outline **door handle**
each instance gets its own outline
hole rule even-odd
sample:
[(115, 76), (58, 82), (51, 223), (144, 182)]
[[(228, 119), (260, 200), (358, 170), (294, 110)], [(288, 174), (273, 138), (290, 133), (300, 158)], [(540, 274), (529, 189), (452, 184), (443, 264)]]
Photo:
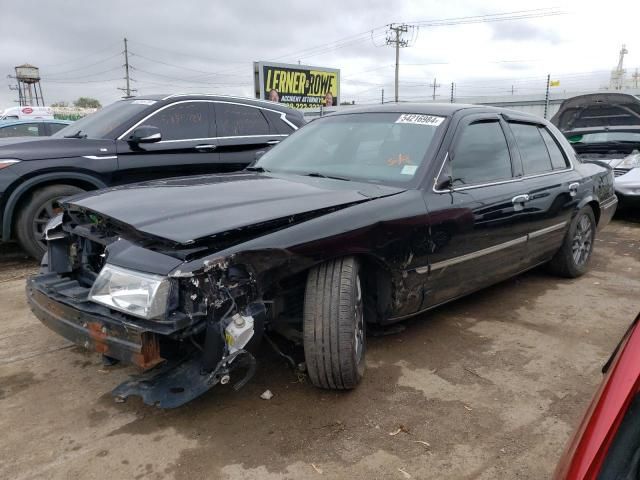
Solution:
[(271, 140), (266, 142), (267, 145), (275, 145), (281, 142), (279, 141), (281, 140)]
[(574, 182), (569, 185), (569, 192), (572, 197), (576, 196), (578, 190), (579, 184), (578, 182)]
[(217, 147), (217, 145), (209, 144), (200, 144), (202, 145), (197, 145), (194, 147), (196, 150), (207, 151), (211, 151), (216, 149)]
[(522, 194), (516, 196), (512, 198), (512, 202), (514, 206), (514, 210), (516, 211), (520, 211), (524, 209), (524, 203), (526, 203), (529, 199), (530, 198), (528, 194)]
[(523, 194), (521, 195), (519, 195), (514, 197), (513, 196), (512, 203), (516, 204), (519, 203), (524, 203), (530, 200), (528, 199), (530, 198), (528, 194)]

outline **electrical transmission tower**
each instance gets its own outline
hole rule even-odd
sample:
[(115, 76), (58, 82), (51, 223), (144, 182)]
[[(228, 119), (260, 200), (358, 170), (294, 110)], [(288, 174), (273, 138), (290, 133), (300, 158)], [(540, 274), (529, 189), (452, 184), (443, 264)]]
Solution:
[(399, 49), (409, 46), (409, 41), (402, 38), (403, 34), (408, 32), (408, 29), (413, 27), (406, 24), (389, 24), (389, 35), (386, 39), (386, 45), (395, 45), (395, 102), (398, 102), (399, 96), (398, 82), (399, 80)]
[(130, 93), (138, 91), (136, 89), (132, 89), (130, 85), (131, 80), (129, 70), (130, 72), (130, 68), (128, 56), (128, 49), (127, 38), (124, 38), (124, 52), (125, 64), (123, 65), (125, 69), (125, 76), (124, 78), (126, 82), (126, 86), (123, 88), (118, 86), (118, 90), (125, 92), (124, 98), (131, 98), (133, 95)]

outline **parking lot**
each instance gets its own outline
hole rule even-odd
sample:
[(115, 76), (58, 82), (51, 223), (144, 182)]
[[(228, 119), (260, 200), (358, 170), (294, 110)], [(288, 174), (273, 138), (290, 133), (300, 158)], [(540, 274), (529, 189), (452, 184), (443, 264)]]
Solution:
[[(24, 278), (37, 267), (13, 246), (3, 246), (0, 255), (0, 430), (0, 478), (103, 478), (108, 470), (110, 478), (181, 479), (428, 478), (548, 478), (600, 380), (600, 368), (640, 308), (640, 217), (623, 213), (597, 239), (591, 272), (576, 280), (562, 280), (537, 269), (407, 322), (405, 330), (397, 335), (369, 338), (367, 374), (358, 389), (344, 393), (317, 390), (292, 372), (270, 350), (261, 351), (257, 376), (240, 392), (221, 386), (180, 409), (162, 411), (133, 400), (118, 405), (108, 392), (134, 370), (123, 367), (103, 368), (99, 357), (73, 346), (41, 325), (28, 310), (23, 293)], [(265, 388), (274, 392), (271, 401), (259, 398)]]

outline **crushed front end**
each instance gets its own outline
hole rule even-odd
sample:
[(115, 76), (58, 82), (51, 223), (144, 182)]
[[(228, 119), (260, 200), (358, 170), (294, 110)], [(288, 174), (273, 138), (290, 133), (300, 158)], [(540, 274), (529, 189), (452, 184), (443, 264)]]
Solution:
[(141, 374), (113, 389), (117, 400), (133, 395), (141, 396), (145, 403), (167, 408), (179, 406), (200, 395), (216, 384), (234, 381), (237, 389), (246, 382), (255, 369), (255, 360), (247, 348), (258, 342), (263, 332), (266, 312), (254, 274), (243, 265), (235, 265), (232, 258), (206, 263), (197, 271), (181, 271), (179, 267), (200, 254), (199, 248), (179, 246), (160, 239), (143, 236), (126, 225), (93, 212), (66, 205), (64, 214), (51, 221), (47, 228), (48, 251), (43, 261), (40, 273), (27, 281), (27, 297), (33, 313), (48, 327), (76, 344), (98, 352), (105, 356), (140, 368)]

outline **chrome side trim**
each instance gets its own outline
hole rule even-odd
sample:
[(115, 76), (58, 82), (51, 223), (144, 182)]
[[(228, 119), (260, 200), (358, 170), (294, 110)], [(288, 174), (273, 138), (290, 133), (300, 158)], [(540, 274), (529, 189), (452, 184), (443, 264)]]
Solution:
[(156, 143), (168, 143), (181, 142), (202, 141), (232, 139), (246, 138), (265, 137), (286, 137), (289, 135), (283, 134), (271, 134), (267, 135), (256, 135), (234, 136), (212, 137), (202, 138), (184, 139), (168, 140), (164, 140)]
[[(570, 154), (569, 156), (562, 145), (557, 145), (569, 163), (570, 167), (565, 169), (552, 171), (539, 174), (516, 177), (510, 179), (480, 184), (476, 184), (462, 187), (456, 187), (452, 189), (442, 190), (436, 189), (437, 181), (441, 173), (448, 158), (448, 151), (445, 157), (432, 186), (432, 191), (439, 194), (446, 193), (451, 193), (451, 191), (460, 191), (495, 185), (517, 182), (528, 179), (541, 177), (558, 174), (569, 172), (575, 170), (575, 167)], [(554, 138), (555, 138), (551, 132), (548, 133)]]
[(86, 155), (82, 157), (85, 158), (92, 160), (107, 159), (117, 159), (117, 156), (115, 155), (106, 155), (102, 156), (90, 155)]
[[(476, 289), (458, 296), (451, 298), (430, 306), (426, 308), (413, 313), (403, 315), (389, 318), (384, 324), (389, 324), (398, 321), (413, 317), (431, 310), (443, 305), (459, 299), (469, 295), (475, 292), (486, 288), (486, 286), (481, 286)], [(529, 266), (513, 274), (515, 276), (542, 265), (547, 262), (542, 262)]]
[(415, 268), (414, 271), (419, 274), (428, 273), (435, 270), (441, 269), (483, 256), (494, 253), (507, 248), (528, 242), (529, 239), (536, 238), (563, 228), (568, 224), (566, 221), (538, 230), (532, 232), (524, 236), (480, 250), (429, 265)]
[[(257, 109), (270, 111), (280, 115), (280, 119), (295, 130), (299, 129), (286, 118), (286, 113), (276, 110), (260, 106), (236, 102), (211, 100), (195, 99), (183, 100), (167, 104), (149, 114), (135, 124), (118, 137), (117, 140), (122, 140), (136, 128), (150, 118), (166, 108), (182, 103), (198, 102), (200, 103), (204, 102), (209, 103), (223, 103), (244, 106)], [(200, 139), (183, 139), (183, 141), (202, 140)], [(239, 138), (237, 137), (210, 137), (213, 138)], [(175, 97), (174, 96), (170, 96), (163, 99), (164, 100)], [(286, 134), (282, 136), (287, 136)]]
[(567, 222), (565, 221), (558, 224), (547, 227), (546, 228), (534, 231), (528, 234), (528, 238), (530, 239), (539, 237), (557, 230), (561, 229), (566, 226)]
[(600, 204), (600, 208), (603, 209), (607, 209), (614, 205), (614, 204), (618, 203), (618, 200), (616, 196), (614, 196), (616, 195), (612, 196), (610, 200), (605, 203)]
[(454, 265), (502, 250), (522, 243), (526, 243), (527, 239), (527, 236), (522, 236), (515, 239), (480, 250), (456, 257), (439, 262), (437, 262), (429, 266), (419, 267), (415, 269), (416, 273), (421, 274), (448, 267)]
[(187, 97), (208, 97), (225, 98), (241, 100), (249, 100), (262, 103), (266, 105), (277, 105), (277, 102), (273, 102), (268, 100), (243, 97), (238, 96), (217, 94), (197, 93), (180, 93), (176, 94), (171, 94), (161, 99), (165, 101), (172, 98)]

